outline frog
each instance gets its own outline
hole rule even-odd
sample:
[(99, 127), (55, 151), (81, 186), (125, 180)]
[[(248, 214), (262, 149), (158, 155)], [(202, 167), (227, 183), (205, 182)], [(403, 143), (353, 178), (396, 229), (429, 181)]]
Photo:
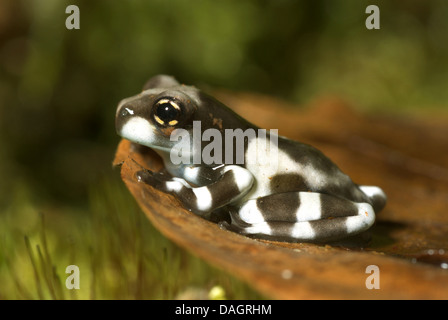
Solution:
[[(194, 86), (183, 85), (172, 76), (162, 74), (150, 78), (144, 85), (140, 93), (120, 101), (116, 110), (115, 124), (117, 134), (137, 145), (152, 148), (161, 158), (165, 168), (158, 173), (144, 168), (136, 173), (136, 179), (161, 191), (172, 194), (186, 209), (199, 216), (218, 223), (222, 228), (248, 237), (290, 242), (331, 242), (361, 234), (370, 229), (375, 222), (376, 216), (386, 205), (387, 196), (379, 186), (357, 184), (321, 151), (311, 145), (287, 138), (271, 130), (264, 135), (246, 137), (240, 147), (244, 156), (242, 162), (230, 161), (215, 163), (192, 161), (194, 154), (204, 150), (203, 144), (184, 156), (181, 162), (173, 160), (173, 151), (179, 143), (179, 137), (173, 137), (175, 132), (193, 134), (194, 125), (199, 122), (201, 135), (211, 131), (223, 134), (229, 130), (259, 130), (260, 128), (242, 117), (217, 99)], [(257, 146), (276, 141), (268, 146), (275, 155), (275, 166), (266, 161), (248, 161), (257, 157)], [(223, 147), (222, 153), (230, 151)]]

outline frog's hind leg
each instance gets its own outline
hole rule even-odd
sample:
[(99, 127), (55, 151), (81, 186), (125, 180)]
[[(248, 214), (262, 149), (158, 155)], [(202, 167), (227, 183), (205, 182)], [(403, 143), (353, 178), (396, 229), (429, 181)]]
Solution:
[(308, 192), (292, 192), (271, 195), (248, 201), (240, 208), (237, 215), (232, 215), (232, 222), (231, 227), (243, 234), (263, 238), (292, 241), (324, 241), (341, 239), (364, 231), (373, 225), (375, 218), (375, 213), (370, 203), (357, 203), (330, 195)]
[(359, 186), (360, 190), (365, 194), (366, 194), (370, 201), (376, 213), (380, 212), (384, 207), (385, 206), (387, 201), (387, 197), (383, 190), (381, 188), (374, 186)]

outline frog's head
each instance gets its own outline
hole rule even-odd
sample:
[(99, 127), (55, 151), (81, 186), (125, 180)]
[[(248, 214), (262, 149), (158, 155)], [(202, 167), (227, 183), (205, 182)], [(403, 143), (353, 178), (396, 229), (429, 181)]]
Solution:
[(118, 134), (124, 138), (136, 143), (150, 147), (162, 151), (168, 151), (176, 142), (170, 140), (170, 136), (173, 131), (178, 128), (190, 128), (193, 116), (200, 103), (198, 99), (198, 89), (192, 87), (181, 85), (172, 77), (163, 75), (159, 75), (150, 79), (145, 85), (142, 92), (139, 94), (123, 100), (119, 103), (116, 113), (116, 129)]
[[(196, 138), (201, 139), (203, 131), (213, 128), (219, 131), (223, 134), (225, 129), (232, 128), (246, 129), (250, 124), (224, 105), (212, 97), (191, 86), (181, 85), (172, 76), (160, 75), (152, 78), (146, 83), (141, 93), (121, 101), (118, 106), (116, 114), (116, 129), (118, 134), (127, 140), (167, 153), (179, 142), (177, 138), (172, 139), (171, 134), (176, 129), (183, 129), (174, 132), (187, 132), (191, 138), (190, 143)], [(195, 123), (200, 123), (200, 137), (196, 137), (192, 132), (198, 129), (193, 130)]]

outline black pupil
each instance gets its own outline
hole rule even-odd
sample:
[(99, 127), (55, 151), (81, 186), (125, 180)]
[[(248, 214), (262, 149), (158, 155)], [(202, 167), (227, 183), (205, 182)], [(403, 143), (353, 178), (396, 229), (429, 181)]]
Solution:
[(175, 120), (177, 119), (179, 114), (179, 110), (174, 107), (169, 103), (165, 103), (159, 104), (156, 111), (156, 115), (165, 123), (169, 123), (170, 121)]

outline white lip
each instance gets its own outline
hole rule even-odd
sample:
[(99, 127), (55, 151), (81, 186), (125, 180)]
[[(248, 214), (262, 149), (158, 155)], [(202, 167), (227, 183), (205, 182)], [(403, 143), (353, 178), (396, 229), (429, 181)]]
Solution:
[(132, 141), (136, 143), (144, 145), (152, 148), (159, 149), (165, 151), (169, 151), (169, 148), (162, 147), (157, 145), (157, 137), (151, 124), (145, 119), (141, 117), (136, 116), (129, 119), (123, 126), (121, 130), (120, 135), (124, 138)]

